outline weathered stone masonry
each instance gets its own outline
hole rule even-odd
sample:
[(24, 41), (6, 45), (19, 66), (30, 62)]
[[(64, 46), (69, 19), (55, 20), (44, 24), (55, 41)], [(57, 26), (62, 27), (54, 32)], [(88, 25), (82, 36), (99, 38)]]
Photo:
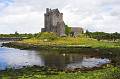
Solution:
[(58, 9), (54, 9), (52, 10), (48, 8), (47, 7), (46, 12), (44, 15), (44, 22), (45, 28), (42, 28), (42, 32), (53, 32), (60, 36), (65, 34), (65, 24), (63, 20), (63, 13), (60, 13)]

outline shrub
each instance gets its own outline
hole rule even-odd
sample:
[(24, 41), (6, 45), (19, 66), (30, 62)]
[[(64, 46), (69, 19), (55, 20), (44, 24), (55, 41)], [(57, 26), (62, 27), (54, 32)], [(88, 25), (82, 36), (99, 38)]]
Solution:
[(55, 33), (51, 32), (41, 32), (43, 33), (38, 33), (38, 35), (36, 37), (43, 40), (47, 39), (49, 41), (57, 39), (58, 37)]

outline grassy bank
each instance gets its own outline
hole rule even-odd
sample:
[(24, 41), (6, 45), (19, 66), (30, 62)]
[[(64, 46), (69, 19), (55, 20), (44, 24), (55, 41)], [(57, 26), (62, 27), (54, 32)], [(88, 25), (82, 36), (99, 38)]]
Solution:
[(17, 48), (22, 49), (32, 49), (43, 50), (41, 49), (46, 50), (56, 50), (70, 52), (75, 52), (77, 53), (81, 51), (82, 48), (83, 50), (83, 47), (86, 51), (88, 48), (94, 49), (92, 50), (96, 49), (94, 50), (99, 49), (118, 49), (120, 48), (120, 44), (117, 40), (116, 42), (112, 41), (102, 40), (103, 41), (98, 41), (95, 39), (84, 37), (75, 37), (77, 38), (71, 37), (59, 37), (59, 38), (52, 40), (41, 39), (35, 38), (28, 39), (20, 41), (10, 43), (6, 44), (4, 44), (4, 46)]
[[(101, 51), (102, 52), (104, 52), (104, 56), (112, 57), (111, 58), (111, 60), (115, 60), (115, 61), (113, 62), (117, 62), (117, 65), (119, 65), (120, 63), (118, 63), (119, 61), (120, 55), (119, 50), (120, 52), (119, 46), (120, 48), (120, 43), (118, 41), (114, 42), (115, 41), (110, 41), (104, 40), (98, 41), (95, 39), (84, 37), (75, 37), (77, 38), (71, 37), (60, 37), (53, 40), (38, 38), (34, 38), (28, 39), (21, 41), (14, 42), (6, 44), (5, 45), (5, 46), (17, 48), (24, 49), (57, 49), (62, 51), (64, 50), (69, 52), (74, 53), (78, 51), (79, 52), (85, 53), (86, 52), (90, 52), (89, 48), (90, 49), (97, 52), (101, 49), (106, 49)], [(5, 71), (1, 71), (0, 74), (1, 79), (120, 79), (120, 68), (111, 66), (111, 67), (104, 68), (99, 70), (89, 71), (81, 71), (75, 72), (63, 71), (59, 71), (55, 69), (51, 69), (43, 67), (38, 67), (34, 66), (32, 67), (25, 67), (21, 69), (13, 70), (15, 69), (8, 69)], [(112, 53), (115, 52), (115, 54)], [(82, 49), (84, 48), (85, 50)], [(100, 49), (97, 49), (98, 48)]]
[(120, 68), (114, 67), (107, 68), (99, 70), (92, 71), (74, 72), (56, 71), (58, 70), (54, 69), (51, 69), (43, 67), (39, 67), (33, 66), (34, 67), (29, 67), (25, 68), (25, 67), (21, 69), (15, 69), (17, 70), (11, 69), (9, 69), (5, 71), (1, 71), (0, 74), (1, 79), (120, 79)]
[(60, 37), (57, 39), (49, 41), (40, 39), (38, 39), (34, 38), (21, 41), (19, 42), (22, 43), (36, 44), (41, 45), (78, 45), (91, 46), (93, 48), (99, 47), (104, 48), (109, 48), (120, 47), (120, 46), (119, 42), (108, 41), (106, 40), (98, 41), (95, 39), (84, 37), (75, 37), (77, 38), (71, 37)]
[(38, 45), (58, 45), (67, 46), (74, 45), (78, 46), (78, 45), (82, 47), (86, 47), (99, 48), (119, 48), (120, 47), (120, 43), (118, 42), (108, 41), (106, 40), (98, 41), (95, 39), (84, 37), (75, 37), (77, 38), (71, 37), (59, 37), (59, 38), (54, 40), (48, 41), (44, 39), (45, 40), (41, 39), (33, 38), (21, 41), (18, 42), (21, 43), (31, 44)]

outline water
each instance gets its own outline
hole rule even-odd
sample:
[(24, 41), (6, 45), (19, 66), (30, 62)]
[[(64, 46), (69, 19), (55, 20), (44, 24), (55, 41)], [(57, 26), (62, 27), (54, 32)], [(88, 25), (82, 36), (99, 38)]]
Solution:
[(91, 68), (94, 67), (98, 67), (102, 65), (103, 64), (110, 63), (110, 60), (106, 58), (101, 58), (98, 53), (95, 52), (91, 53), (87, 53), (73, 54), (69, 54), (61, 53), (50, 51), (43, 51), (27, 50), (22, 50), (13, 48), (1, 47), (0, 48), (0, 70), (3, 70), (7, 68), (20, 68), (24, 66), (34, 66), (32, 65), (45, 66), (59, 68), (78, 68), (87, 67)]

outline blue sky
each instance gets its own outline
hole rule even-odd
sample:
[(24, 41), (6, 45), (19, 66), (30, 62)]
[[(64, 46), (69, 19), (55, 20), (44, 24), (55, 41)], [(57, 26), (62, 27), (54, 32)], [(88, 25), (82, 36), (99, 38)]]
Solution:
[(120, 32), (120, 0), (0, 0), (0, 33), (13, 33), (16, 31), (20, 32), (21, 33), (33, 33), (40, 32), (42, 27), (44, 27), (44, 15), (46, 7), (54, 9), (55, 8), (59, 8), (60, 12), (62, 12), (64, 15), (64, 20), (67, 25), (74, 27), (82, 27), (91, 31), (95, 31), (114, 32)]
[(0, 0), (0, 9), (5, 9), (3, 8), (8, 7), (12, 2), (13, 4), (13, 0)]

